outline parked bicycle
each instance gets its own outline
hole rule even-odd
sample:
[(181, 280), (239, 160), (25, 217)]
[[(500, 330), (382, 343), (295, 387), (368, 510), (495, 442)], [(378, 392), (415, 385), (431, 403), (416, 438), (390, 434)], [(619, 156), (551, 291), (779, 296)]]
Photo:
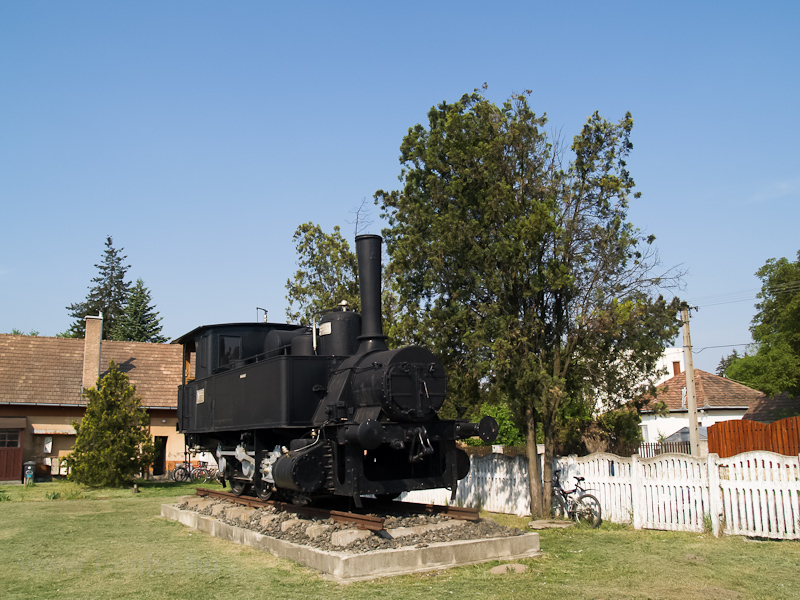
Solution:
[(178, 463), (175, 467), (171, 473), (171, 477), (174, 481), (179, 482), (187, 482), (191, 480), (191, 464), (186, 462), (182, 463)]
[(581, 485), (585, 478), (576, 475), (576, 487), (571, 490), (564, 490), (560, 483), (560, 470), (555, 470), (554, 474), (553, 487), (552, 510), (554, 515), (574, 519), (577, 523), (597, 528), (602, 521), (600, 501), (593, 495), (588, 493)]
[(218, 479), (218, 470), (216, 466), (210, 465), (206, 465), (205, 468), (207, 475), (206, 482), (216, 480)]
[(179, 463), (172, 472), (172, 480), (179, 482), (207, 482), (213, 479), (217, 469), (208, 468), (208, 462), (200, 461), (197, 465), (193, 466), (189, 463)]

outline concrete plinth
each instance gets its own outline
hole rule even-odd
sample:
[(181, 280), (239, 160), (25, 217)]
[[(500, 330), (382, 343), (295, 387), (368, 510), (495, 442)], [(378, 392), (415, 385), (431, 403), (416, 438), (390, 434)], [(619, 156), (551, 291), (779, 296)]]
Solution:
[(409, 547), (387, 550), (378, 550), (362, 554), (351, 554), (325, 551), (270, 537), (251, 530), (233, 526), (211, 517), (180, 509), (175, 504), (163, 504), (161, 510), (162, 516), (217, 537), (268, 551), (280, 557), (291, 560), (318, 571), (326, 577), (342, 582), (373, 579), (373, 578), (425, 571), (497, 560), (510, 560), (541, 555), (538, 533), (529, 533), (517, 536), (472, 540), (461, 540), (445, 543), (431, 544), (423, 548)]

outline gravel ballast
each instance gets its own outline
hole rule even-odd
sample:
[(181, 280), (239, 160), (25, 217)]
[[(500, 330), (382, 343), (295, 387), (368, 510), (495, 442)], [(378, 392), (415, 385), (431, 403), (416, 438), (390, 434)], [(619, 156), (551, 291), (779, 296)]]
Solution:
[(228, 524), (255, 531), (270, 537), (321, 550), (350, 554), (361, 554), (373, 551), (406, 547), (425, 547), (431, 544), (461, 540), (475, 540), (516, 536), (524, 534), (522, 530), (505, 527), (485, 518), (476, 522), (456, 520), (444, 515), (417, 515), (381, 513), (374, 515), (385, 518), (385, 531), (373, 532), (356, 530), (352, 524), (337, 523), (330, 519), (305, 518), (297, 515), (276, 510), (271, 507), (259, 508), (246, 508), (226, 500), (204, 499), (190, 496), (179, 503), (177, 508), (213, 517)]

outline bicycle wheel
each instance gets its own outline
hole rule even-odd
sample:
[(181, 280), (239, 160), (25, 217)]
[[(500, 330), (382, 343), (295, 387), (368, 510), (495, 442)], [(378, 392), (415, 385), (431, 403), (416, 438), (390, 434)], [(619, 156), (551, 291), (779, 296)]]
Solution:
[(185, 467), (179, 466), (174, 469), (172, 473), (172, 479), (177, 482), (190, 482), (191, 478), (190, 472)]
[(204, 468), (200, 467), (193, 470), (191, 476), (192, 481), (197, 482), (201, 482), (206, 483), (210, 478), (208, 471)]
[(601, 507), (597, 498), (590, 494), (584, 494), (578, 498), (576, 502), (574, 515), (576, 522), (582, 525), (586, 525), (596, 529), (602, 521), (601, 514)]

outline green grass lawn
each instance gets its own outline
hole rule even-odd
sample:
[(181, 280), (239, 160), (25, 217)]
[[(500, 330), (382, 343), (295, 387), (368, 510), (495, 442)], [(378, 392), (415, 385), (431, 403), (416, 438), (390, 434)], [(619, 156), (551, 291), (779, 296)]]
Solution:
[[(127, 490), (91, 489), (65, 483), (46, 483), (27, 488), (20, 486), (0, 486), (0, 497), (11, 498), (0, 503), (0, 599), (23, 598), (183, 598), (348, 599), (427, 600), (445, 598), (515, 599), (608, 598), (768, 598), (772, 600), (800, 597), (800, 542), (749, 541), (738, 537), (716, 538), (710, 535), (636, 530), (604, 523), (598, 530), (576, 529), (540, 531), (543, 557), (518, 561), (530, 567), (527, 573), (495, 575), (488, 572), (495, 562), (430, 573), (342, 585), (324, 580), (313, 571), (265, 553), (201, 534), (160, 517), (160, 505), (195, 491), (194, 485), (141, 483), (139, 495)], [(524, 527), (527, 519), (488, 515), (506, 524)]]

